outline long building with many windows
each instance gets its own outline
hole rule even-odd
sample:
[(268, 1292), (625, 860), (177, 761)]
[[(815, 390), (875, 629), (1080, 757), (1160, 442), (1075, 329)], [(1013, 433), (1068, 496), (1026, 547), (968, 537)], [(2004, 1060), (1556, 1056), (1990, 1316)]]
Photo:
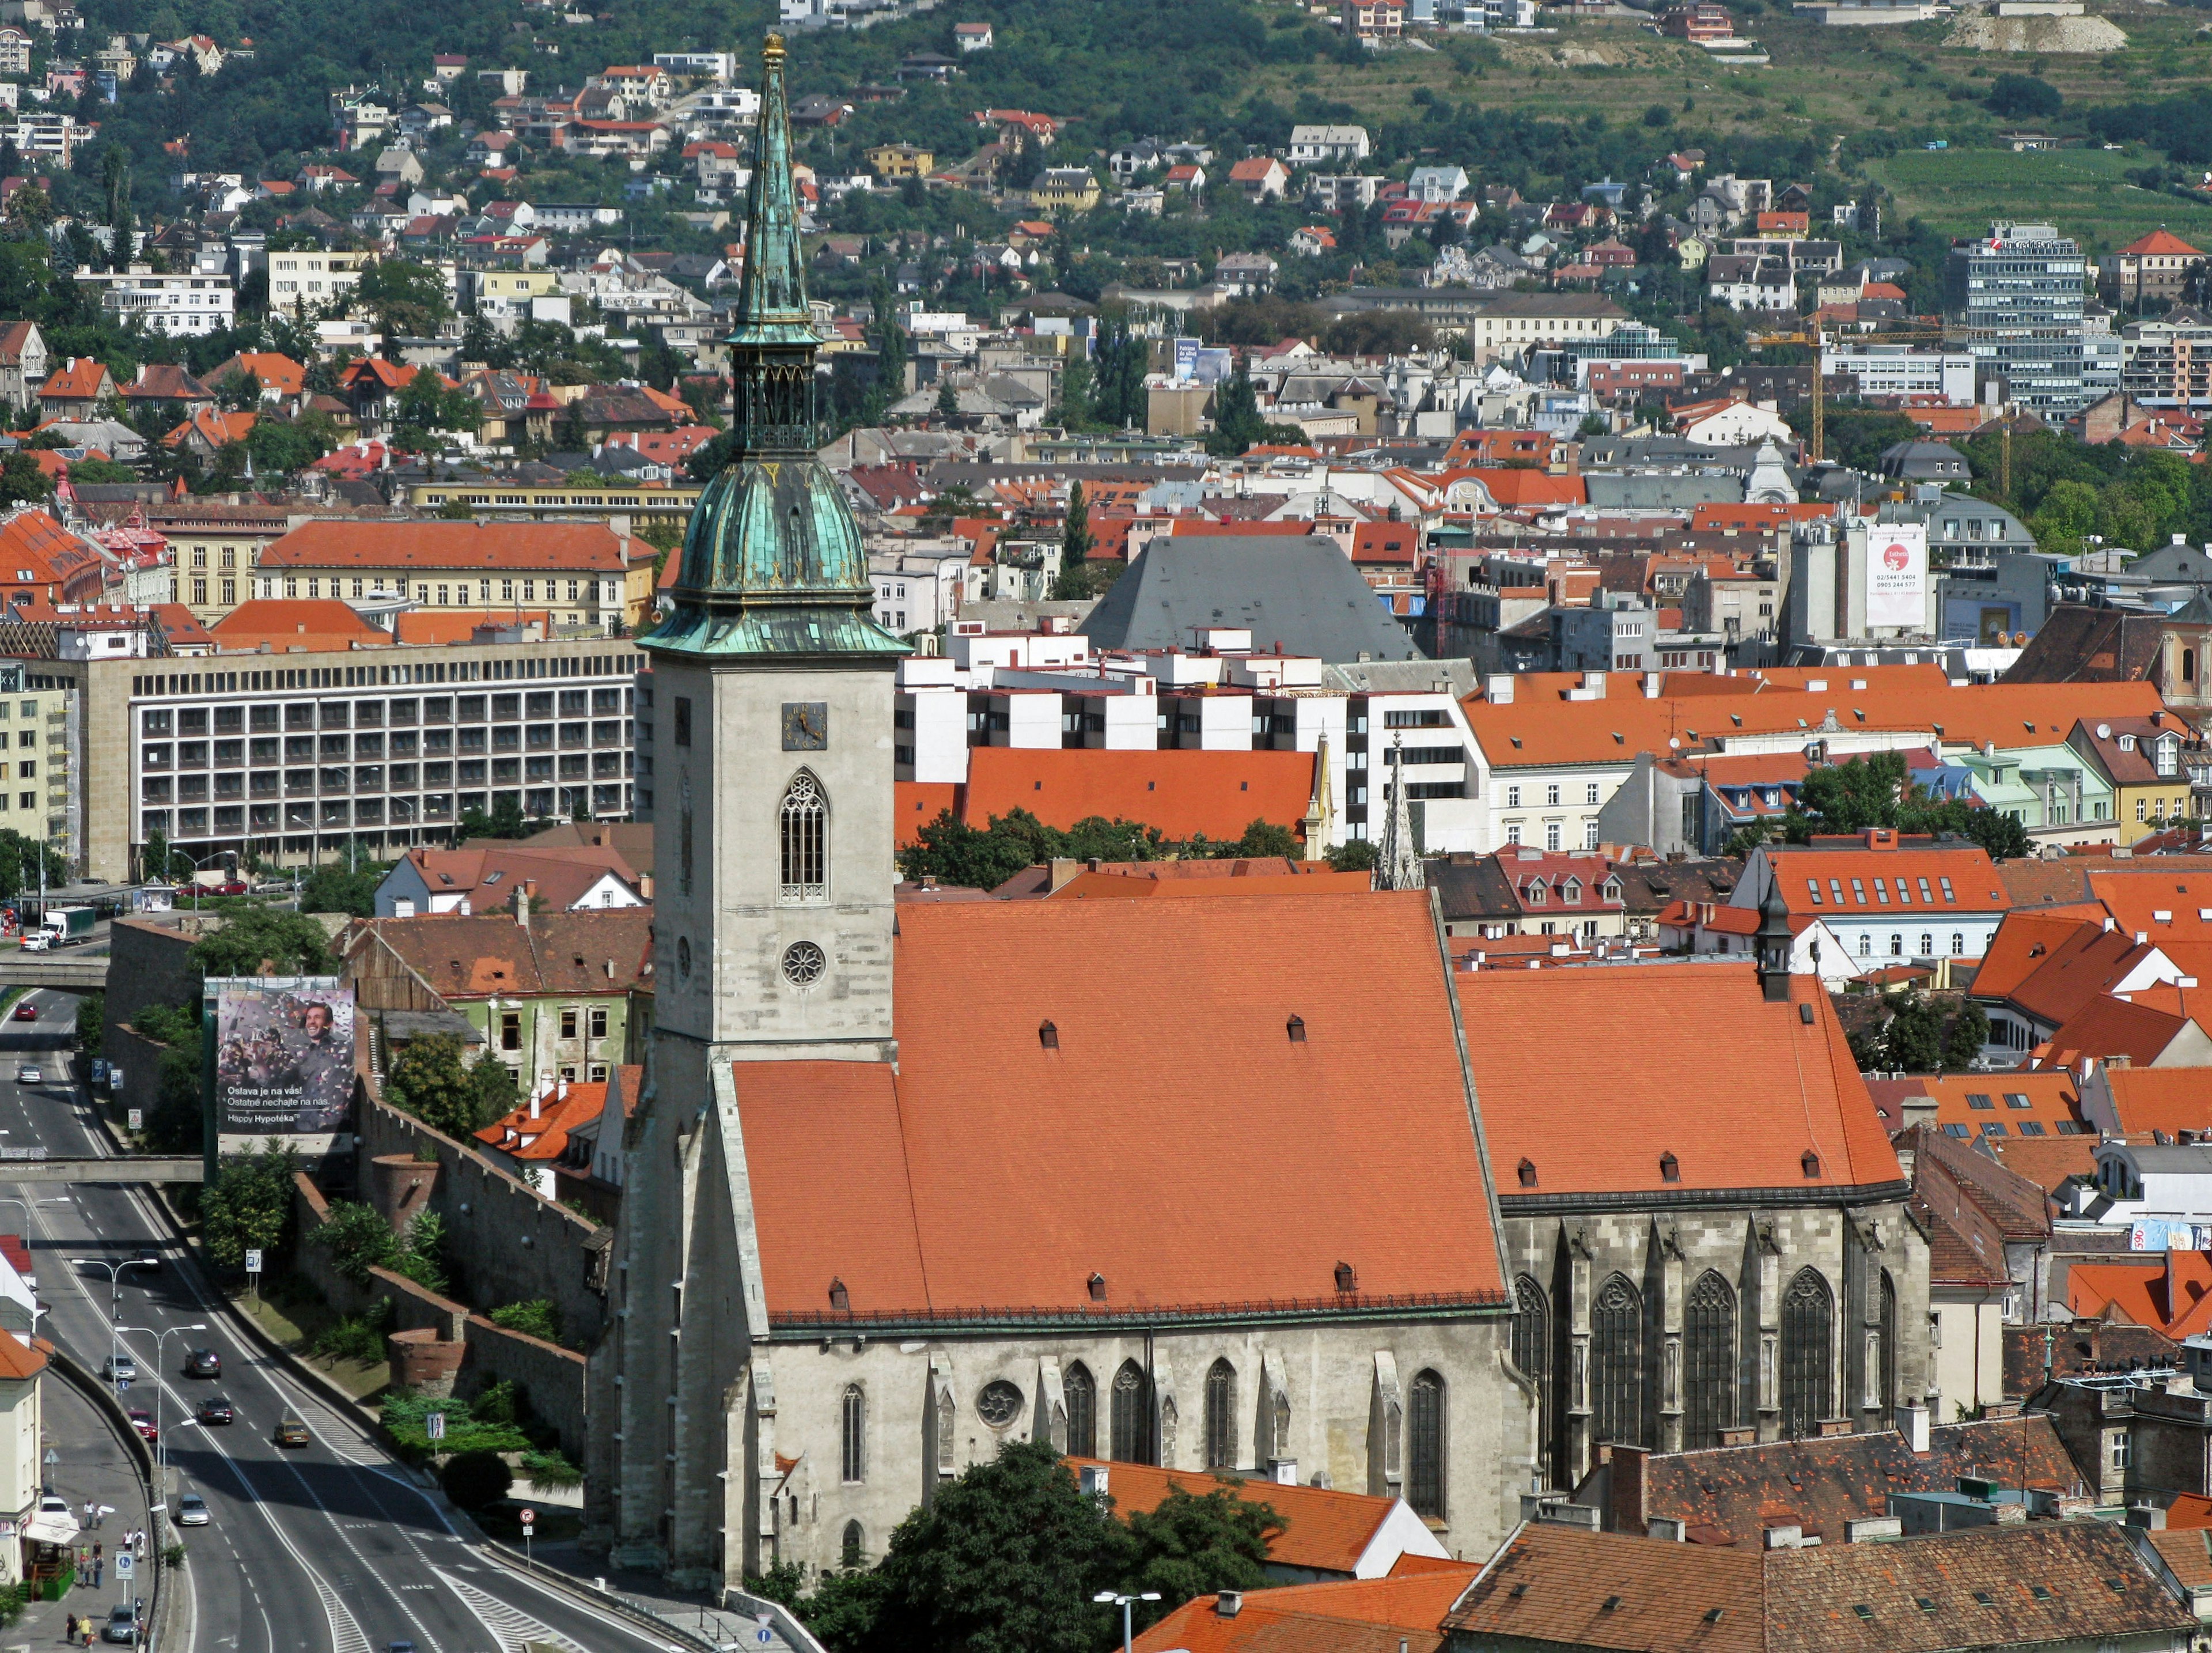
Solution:
[(197, 861), (212, 865), (228, 851), (289, 865), (306, 865), (353, 847), (380, 858), (448, 837), (463, 814), (513, 805), (531, 819), (629, 816), (633, 804), (635, 682), (643, 657), (623, 646), (588, 638), (564, 641), (356, 649), (346, 652), (30, 663), (35, 682), (72, 690), (80, 868), (93, 878), (121, 879), (135, 874), (140, 851), (155, 832)]

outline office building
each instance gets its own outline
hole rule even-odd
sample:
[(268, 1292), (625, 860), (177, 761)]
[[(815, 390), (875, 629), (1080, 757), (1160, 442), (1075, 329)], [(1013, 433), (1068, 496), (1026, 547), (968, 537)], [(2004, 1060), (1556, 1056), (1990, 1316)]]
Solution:
[(2084, 405), (2082, 329), (2087, 265), (2079, 244), (2048, 225), (1997, 223), (1988, 236), (1954, 245), (1946, 269), (1946, 313), (1964, 324), (1966, 345), (1983, 375), (2002, 374), (2010, 398), (2045, 419), (2064, 418)]

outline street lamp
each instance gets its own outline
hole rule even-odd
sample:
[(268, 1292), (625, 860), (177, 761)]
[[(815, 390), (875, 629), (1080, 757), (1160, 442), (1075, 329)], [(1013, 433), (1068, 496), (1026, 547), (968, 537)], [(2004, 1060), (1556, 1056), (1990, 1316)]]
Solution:
[(166, 1385), (162, 1347), (167, 1336), (180, 1332), (205, 1332), (208, 1328), (204, 1322), (170, 1327), (156, 1333), (148, 1328), (118, 1327), (116, 1332), (156, 1336), (156, 1348), (155, 1360), (155, 1416), (158, 1498), (165, 1502), (168, 1495), (166, 1471), (167, 1438), (162, 1420), (162, 1399)]
[(1117, 1605), (1122, 1612), (1124, 1625), (1124, 1653), (1131, 1653), (1132, 1639), (1132, 1604), (1138, 1601), (1156, 1601), (1161, 1599), (1159, 1592), (1146, 1592), (1139, 1594), (1118, 1594), (1110, 1590), (1098, 1592), (1093, 1598), (1095, 1603)]
[(80, 1267), (97, 1267), (106, 1269), (109, 1273), (111, 1280), (111, 1319), (119, 1319), (119, 1272), (123, 1267), (148, 1266), (148, 1260), (142, 1258), (124, 1260), (119, 1261), (94, 1258), (76, 1258), (70, 1260), (73, 1266)]

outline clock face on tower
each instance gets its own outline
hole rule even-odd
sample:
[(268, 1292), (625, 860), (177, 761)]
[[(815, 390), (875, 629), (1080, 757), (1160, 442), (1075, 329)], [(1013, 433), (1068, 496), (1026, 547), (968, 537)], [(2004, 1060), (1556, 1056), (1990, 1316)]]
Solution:
[(819, 751), (827, 749), (828, 709), (826, 702), (785, 702), (781, 709), (781, 744), (785, 751)]

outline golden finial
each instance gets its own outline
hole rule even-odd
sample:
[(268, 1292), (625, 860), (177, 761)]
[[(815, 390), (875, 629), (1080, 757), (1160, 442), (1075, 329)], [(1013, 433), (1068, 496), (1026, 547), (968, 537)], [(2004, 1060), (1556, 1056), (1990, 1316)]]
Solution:
[(785, 57), (785, 39), (781, 33), (772, 33), (767, 35), (763, 54), (764, 64), (770, 66), (780, 64)]

